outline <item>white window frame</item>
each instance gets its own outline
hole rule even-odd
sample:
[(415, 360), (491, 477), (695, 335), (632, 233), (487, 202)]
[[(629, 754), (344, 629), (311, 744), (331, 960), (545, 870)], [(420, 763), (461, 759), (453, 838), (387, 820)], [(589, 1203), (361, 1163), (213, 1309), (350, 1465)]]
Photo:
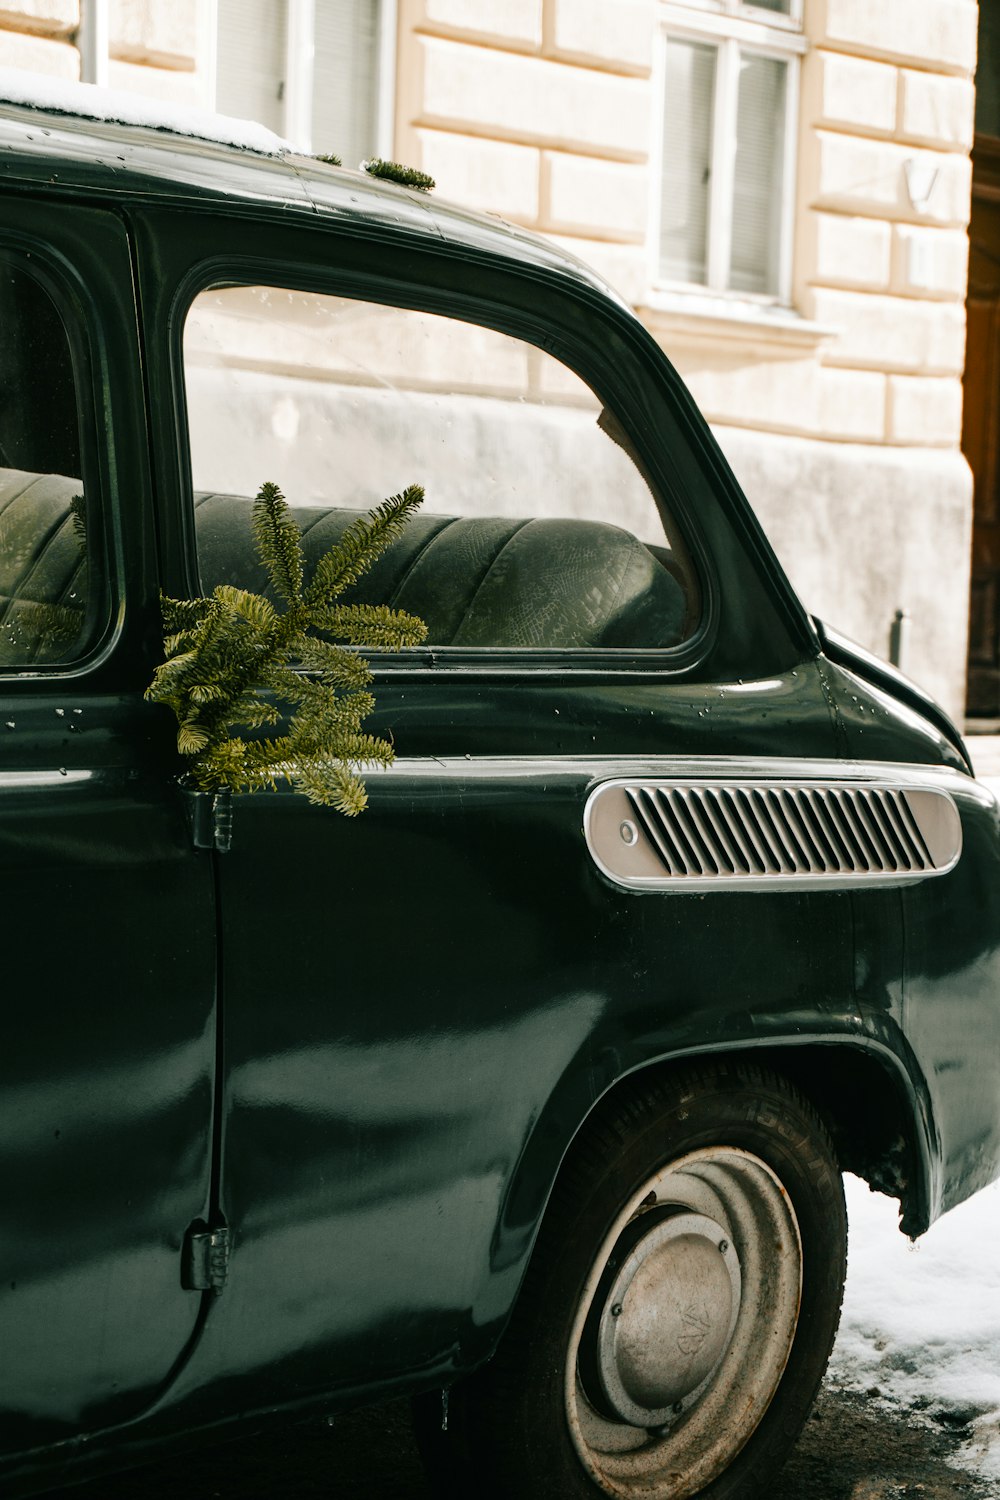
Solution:
[[(314, 72), (314, 0), (287, 0), (288, 11), (282, 134), (297, 149), (305, 154), (312, 152), (311, 127)], [(392, 157), (395, 125), (396, 59), (398, 16), (398, 0), (379, 0), (376, 81), (376, 131), (375, 154)], [(207, 107), (214, 111), (217, 105), (218, 0), (210, 0), (204, 12), (207, 25), (206, 61), (208, 76)], [(356, 167), (359, 163), (349, 162), (348, 166)]]
[(79, 29), (77, 35), (77, 44), (80, 54), (80, 81), (106, 87), (108, 82), (110, 48), (109, 41), (110, 31), (109, 0), (81, 0)]
[[(808, 46), (802, 30), (803, 0), (790, 0), (789, 16), (753, 5), (750, 0), (660, 0), (658, 33), (654, 66), (656, 108), (651, 163), (653, 190), (650, 195), (650, 282), (655, 292), (762, 306), (791, 304), (800, 72), (800, 61)], [(712, 167), (708, 209), (706, 284), (664, 278), (660, 271), (660, 253), (666, 52), (669, 39), (708, 43), (718, 48), (713, 127)], [(740, 51), (785, 62), (787, 87), (783, 152), (778, 284), (776, 293), (753, 293), (731, 289), (727, 284), (730, 256)]]

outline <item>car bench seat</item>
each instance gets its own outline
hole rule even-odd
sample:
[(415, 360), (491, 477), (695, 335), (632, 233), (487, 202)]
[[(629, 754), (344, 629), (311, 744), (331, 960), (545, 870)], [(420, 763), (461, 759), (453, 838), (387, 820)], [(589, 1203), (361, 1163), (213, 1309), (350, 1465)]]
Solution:
[[(632, 534), (609, 524), (571, 519), (446, 518), (417, 512), (402, 535), (344, 597), (345, 602), (384, 603), (420, 616), (428, 624), (428, 644), (440, 646), (549, 649), (594, 647), (663, 648), (682, 639), (686, 600), (681, 583)], [(82, 485), (76, 478), (0, 468), (0, 665), (71, 659), (71, 644), (83, 631), (86, 596), (86, 561), (70, 508)], [(224, 582), (267, 593), (267, 578), (254, 547), (247, 497), (207, 492), (195, 497), (196, 528), (203, 590)], [(299, 506), (291, 511), (301, 533), (309, 569), (359, 515), (356, 510)]]
[[(610, 524), (574, 519), (524, 519), (446, 517), (417, 512), (402, 535), (344, 597), (344, 602), (388, 604), (421, 617), (428, 626), (427, 644), (439, 646), (548, 649), (593, 647), (662, 648), (682, 640), (687, 598), (679, 581), (630, 533)], [(267, 579), (253, 548), (245, 497), (209, 493), (196, 496), (196, 520), (202, 584), (206, 591), (224, 582), (266, 593)], [(303, 507), (291, 510), (301, 533), (309, 569), (359, 515), (356, 510)]]
[(82, 490), (81, 480), (57, 474), (42, 474), (0, 467), (0, 665), (29, 665), (35, 662), (72, 659), (74, 642), (84, 633), (86, 597), (86, 558), (73, 522), (71, 503)]

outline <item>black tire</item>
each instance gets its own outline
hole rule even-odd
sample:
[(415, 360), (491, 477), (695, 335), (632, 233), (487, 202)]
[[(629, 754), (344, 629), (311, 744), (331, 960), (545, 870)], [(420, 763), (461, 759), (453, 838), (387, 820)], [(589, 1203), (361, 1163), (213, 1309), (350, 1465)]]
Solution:
[[(440, 1393), (419, 1398), (414, 1407), (418, 1439), (433, 1479), (444, 1495), (487, 1495), (512, 1500), (597, 1500), (609, 1496), (650, 1500), (749, 1500), (766, 1495), (809, 1415), (837, 1330), (846, 1264), (846, 1218), (841, 1178), (829, 1136), (815, 1112), (784, 1079), (750, 1065), (719, 1062), (634, 1088), (595, 1114), (581, 1133), (560, 1173), (512, 1320), (491, 1363), (449, 1392), (447, 1432), (442, 1430)], [(612, 1451), (620, 1441), (633, 1448), (624, 1457)], [(649, 1319), (661, 1330), (650, 1338)]]

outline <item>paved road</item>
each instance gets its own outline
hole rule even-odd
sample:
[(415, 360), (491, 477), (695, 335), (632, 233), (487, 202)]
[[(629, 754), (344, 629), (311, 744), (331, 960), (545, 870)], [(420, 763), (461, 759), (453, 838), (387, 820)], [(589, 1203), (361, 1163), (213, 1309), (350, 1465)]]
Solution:
[[(185, 1500), (433, 1500), (414, 1449), (405, 1402), (339, 1418), (332, 1427), (317, 1423), (175, 1459), (168, 1464), (106, 1479), (61, 1493), (57, 1500), (171, 1500), (182, 1494)], [(998, 1500), (1000, 1486), (988, 1486), (948, 1464), (961, 1439), (961, 1431), (908, 1423), (875, 1411), (870, 1402), (825, 1391), (795, 1453), (769, 1500)]]

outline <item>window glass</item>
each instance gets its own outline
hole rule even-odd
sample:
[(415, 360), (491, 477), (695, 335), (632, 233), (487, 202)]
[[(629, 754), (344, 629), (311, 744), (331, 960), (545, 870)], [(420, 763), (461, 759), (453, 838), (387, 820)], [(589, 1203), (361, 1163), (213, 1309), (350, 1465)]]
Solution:
[(730, 285), (734, 290), (756, 293), (777, 292), (779, 277), (782, 179), (785, 135), (785, 108), (788, 66), (783, 60), (741, 53), (738, 98), (736, 158), (730, 273)]
[(0, 250), (0, 669), (70, 662), (80, 657), (92, 638), (91, 593), (76, 391), (68, 335), (55, 305), (45, 288), (14, 259)]
[(263, 287), (212, 288), (197, 298), (186, 322), (184, 352), (198, 544), (203, 587), (227, 581), (258, 588), (264, 583), (249, 544), (248, 503), (265, 479), (279, 483), (306, 531), (305, 548), (318, 556), (355, 516), (414, 482), (426, 489), (424, 508), (361, 586), (357, 597), (410, 610), (428, 621), (430, 645), (478, 647), (611, 647), (663, 649), (684, 639), (694, 614), (695, 592), (683, 549), (665, 523), (623, 429), (576, 374), (537, 347), (489, 329), (437, 315), (342, 298)]
[(222, 113), (253, 119), (315, 154), (336, 154), (351, 167), (376, 150), (377, 119), (379, 0), (317, 0), (297, 17), (290, 53), (290, 0), (218, 0), (216, 105)]
[(283, 93), (286, 68), (286, 5), (268, 0), (218, 0), (218, 21), (216, 103), (220, 112), (240, 118), (253, 119), (280, 135), (284, 131)]
[(374, 0), (315, 0), (314, 21), (314, 66), (311, 149), (316, 153), (338, 154), (346, 165), (353, 168), (375, 152), (377, 136), (378, 7)]
[(663, 129), (661, 237), (661, 274), (668, 278), (704, 285), (707, 275), (709, 199), (717, 48), (708, 45), (671, 39), (667, 51)]

